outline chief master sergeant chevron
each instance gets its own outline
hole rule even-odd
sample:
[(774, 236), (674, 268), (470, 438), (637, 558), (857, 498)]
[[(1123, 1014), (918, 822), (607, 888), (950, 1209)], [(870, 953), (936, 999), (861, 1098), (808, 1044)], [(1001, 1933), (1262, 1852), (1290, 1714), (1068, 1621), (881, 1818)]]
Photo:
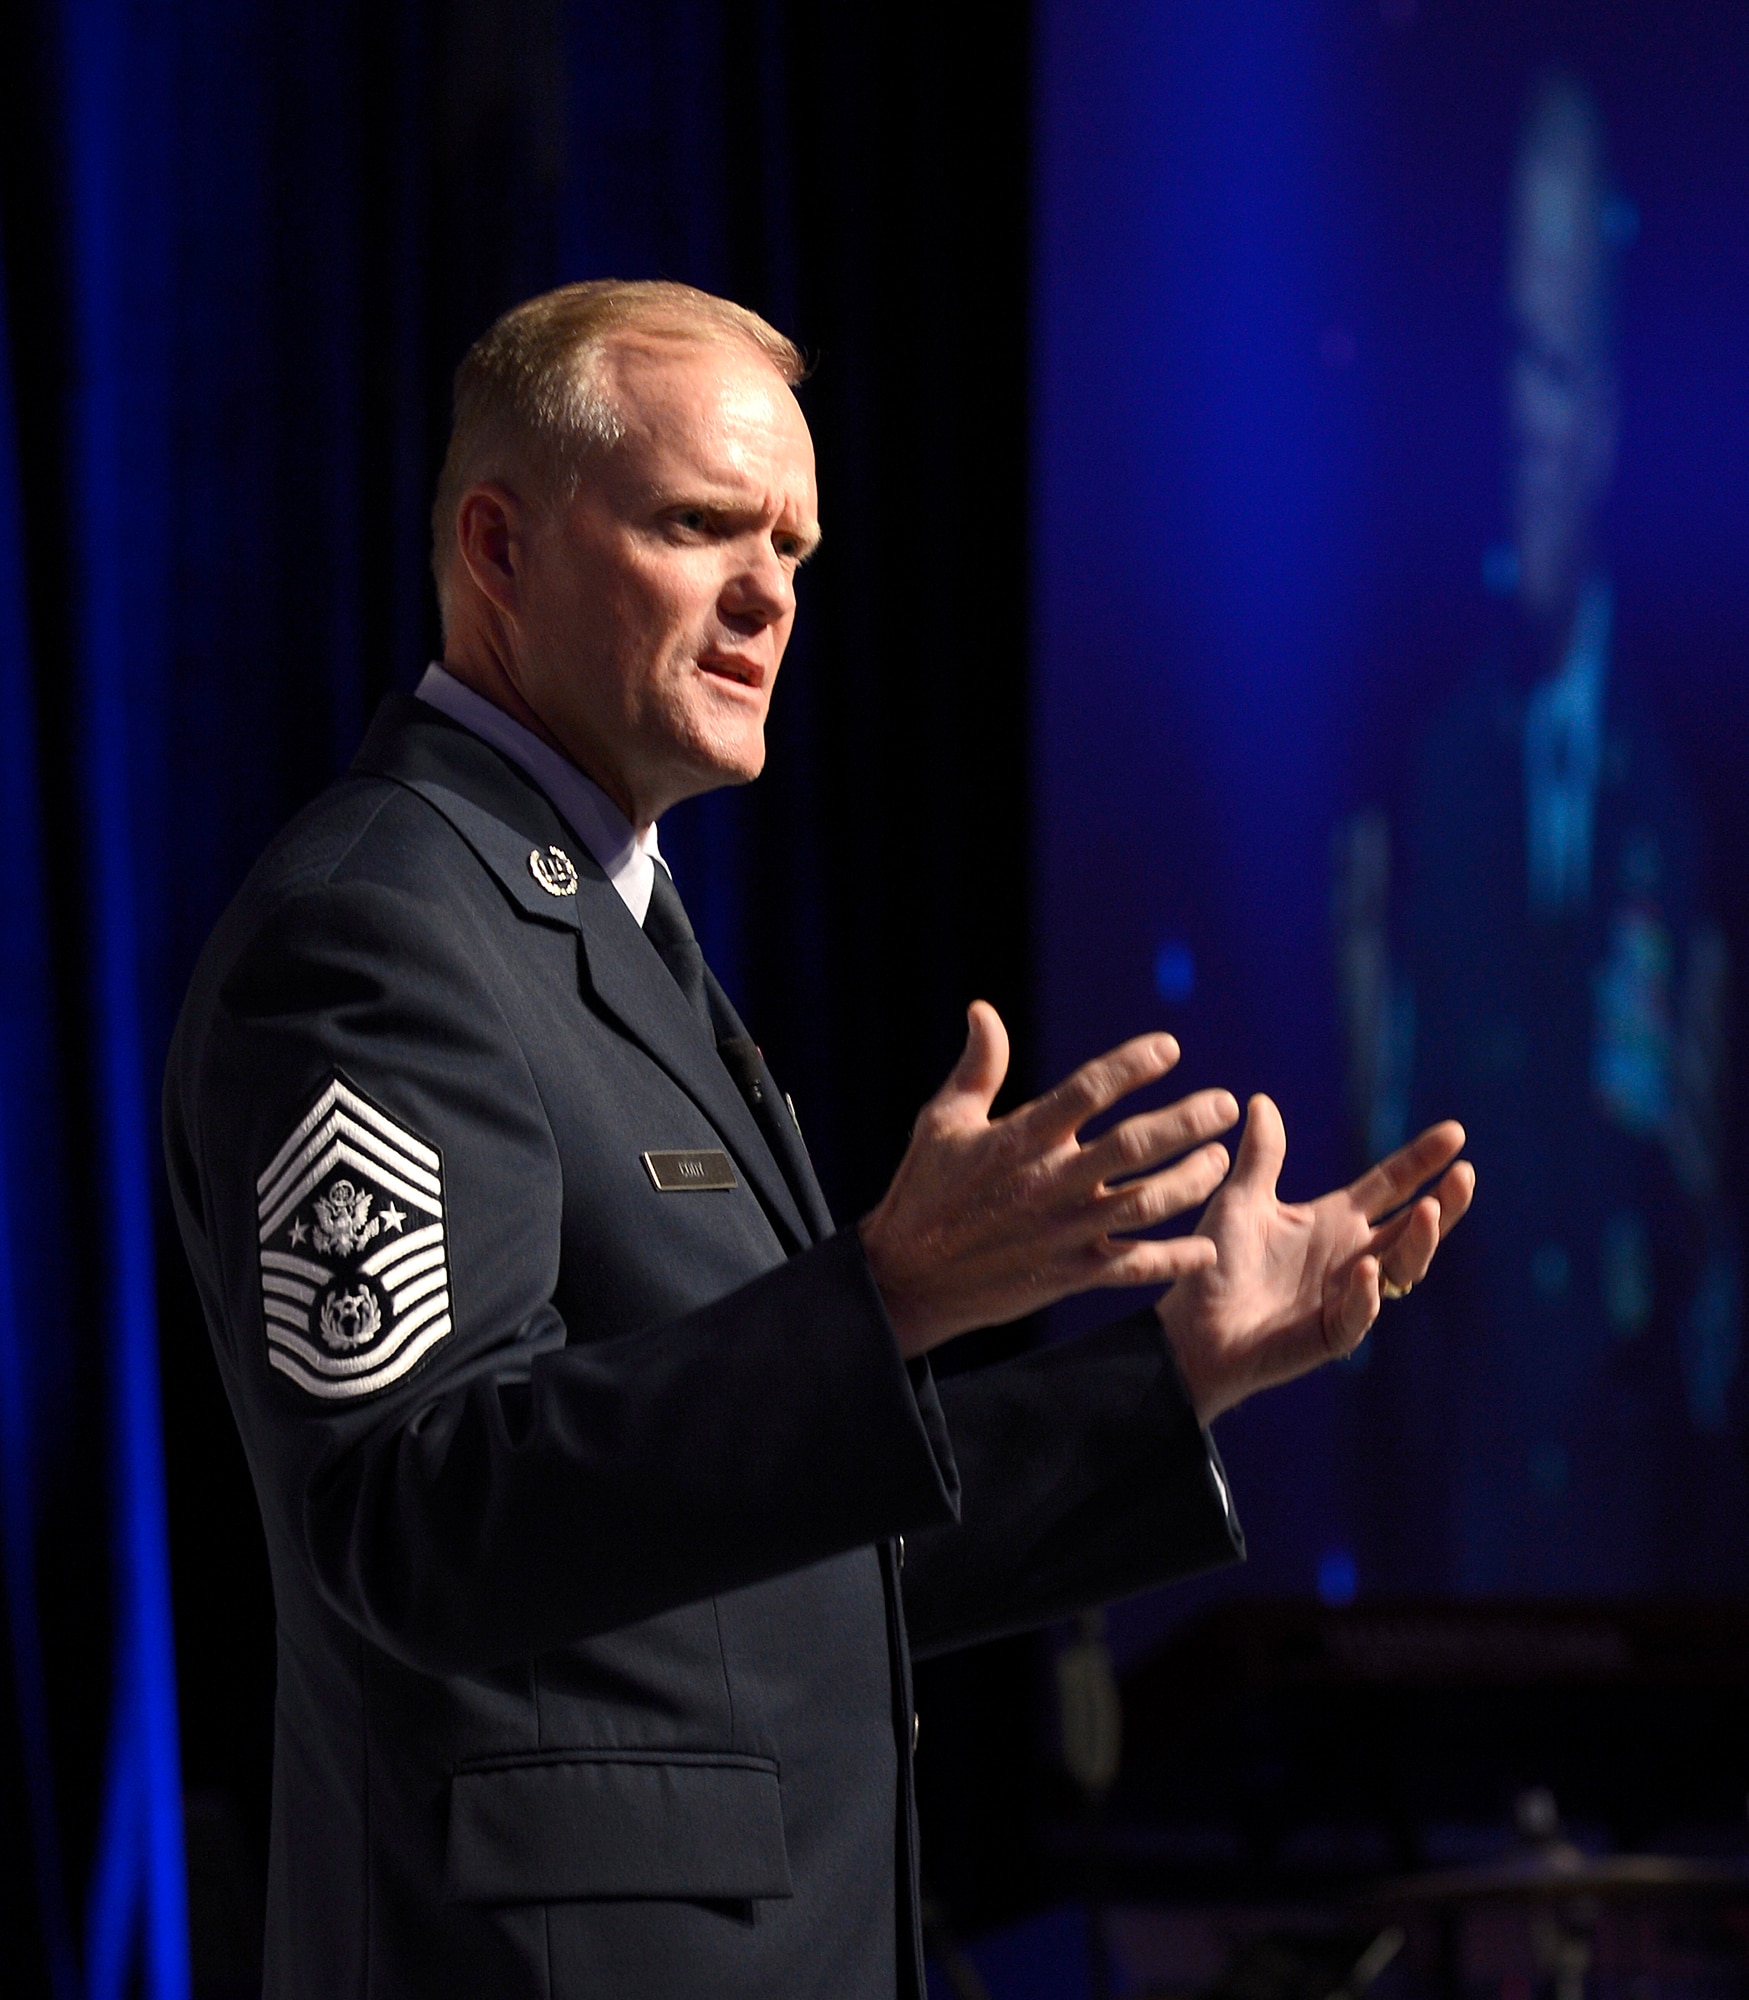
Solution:
[[(166, 1144), (177, 1213), (264, 1517), (278, 1613), (276, 1744), (265, 1987), (268, 2000), (805, 1995), (874, 2000), (920, 1993), (908, 1661), (1233, 1558), (1242, 1548), (1206, 1423), (1247, 1394), (1355, 1346), (1389, 1293), (1418, 1281), (1473, 1188), (1456, 1125), (1437, 1126), (1344, 1191), (1292, 1208), (1274, 1194), (1285, 1141), (1274, 1105), (1254, 1098), (1233, 1169), (1216, 1137), (1239, 1117), (1227, 1093), (1206, 1090), (1081, 1142), (1081, 1128), (1176, 1061), (1169, 1036), (1142, 1035), (1007, 1117), (988, 1116), (1008, 1056), (1001, 1021), (977, 1002), (959, 1066), (923, 1112), (887, 1195), (855, 1229), (835, 1228), (780, 1090), (701, 956), (657, 852), (656, 821), (677, 800), (760, 772), (765, 714), (795, 613), (796, 574), (820, 534), (796, 349), (741, 308), (674, 285), (573, 285), (508, 313), (465, 359), (434, 521), (445, 652), (412, 698), (385, 703), (348, 773), (275, 840), (209, 941), (182, 1014), (166, 1078)], [(1078, 1341), (935, 1385), (925, 1356), (951, 1337), (1098, 1285), (1164, 1287), (1159, 1304)], [(1168, 1242), (1137, 1233), (1206, 1201), (1196, 1233)]]

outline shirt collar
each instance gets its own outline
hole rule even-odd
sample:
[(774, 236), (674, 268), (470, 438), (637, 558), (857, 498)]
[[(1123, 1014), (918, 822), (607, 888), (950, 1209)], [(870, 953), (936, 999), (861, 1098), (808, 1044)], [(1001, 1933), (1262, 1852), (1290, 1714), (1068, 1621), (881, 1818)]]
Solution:
[(498, 706), (434, 663), (427, 668), (415, 696), (476, 735), (520, 767), (543, 791), (606, 875), (640, 928), (648, 911), (656, 863), (661, 860), (654, 824), (638, 834), (610, 798), (573, 763)]

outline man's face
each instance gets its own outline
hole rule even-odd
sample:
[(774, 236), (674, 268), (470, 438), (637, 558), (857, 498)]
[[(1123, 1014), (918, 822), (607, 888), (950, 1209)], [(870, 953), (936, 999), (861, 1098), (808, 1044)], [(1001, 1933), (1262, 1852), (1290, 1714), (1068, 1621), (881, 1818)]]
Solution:
[(1579, 341), (1564, 341), (1546, 324), (1521, 327), (1508, 372), (1508, 403), (1514, 444), (1511, 497), (1522, 601), (1535, 615), (1551, 614), (1567, 607), (1584, 579), (1596, 515), (1606, 493), (1614, 461), (1615, 427), (1613, 384), (1603, 364)]
[(514, 673), (520, 692), (550, 734), (642, 826), (684, 797), (758, 776), (765, 758), (764, 725), (776, 676), (794, 622), (796, 570), (819, 540), (812, 440), (796, 399), (770, 363), (749, 345), (625, 337), (607, 355), (603, 385), (626, 421), (622, 440), (590, 461), (575, 499), (538, 519), (529, 540)]

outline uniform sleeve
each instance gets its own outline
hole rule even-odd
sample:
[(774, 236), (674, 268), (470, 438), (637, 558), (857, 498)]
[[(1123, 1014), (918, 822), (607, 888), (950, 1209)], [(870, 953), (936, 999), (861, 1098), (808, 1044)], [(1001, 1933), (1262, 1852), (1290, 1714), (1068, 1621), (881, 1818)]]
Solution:
[(166, 1135), (174, 1197), (274, 1544), (293, 1550), (332, 1609), (392, 1655), (428, 1671), (468, 1671), (554, 1647), (954, 1515), (954, 1465), (933, 1399), (914, 1390), (854, 1231), (835, 1237), (692, 1313), (609, 1339), (565, 1326), (554, 1306), (563, 1186), (560, 1163), (536, 1085), (480, 968), (480, 941), (379, 884), (348, 882), (290, 898), (183, 1020), (166, 1085)]
[(1216, 1450), (1196, 1418), (1151, 1308), (1079, 1339), (1038, 1349), (1008, 1362), (937, 1383), (961, 1484), (959, 1521), (908, 1535), (903, 1583), (907, 1628), (919, 1656), (967, 1645), (1243, 1558), (1244, 1542)]

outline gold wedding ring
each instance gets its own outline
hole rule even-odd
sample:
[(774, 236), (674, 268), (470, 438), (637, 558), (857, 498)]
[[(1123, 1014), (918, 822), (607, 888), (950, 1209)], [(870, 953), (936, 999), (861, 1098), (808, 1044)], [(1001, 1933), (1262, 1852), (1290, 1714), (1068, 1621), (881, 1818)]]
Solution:
[(1381, 1268), (1380, 1275), (1380, 1287), (1382, 1300), (1396, 1301), (1407, 1297), (1413, 1289), (1413, 1284), (1398, 1285), (1387, 1276)]

